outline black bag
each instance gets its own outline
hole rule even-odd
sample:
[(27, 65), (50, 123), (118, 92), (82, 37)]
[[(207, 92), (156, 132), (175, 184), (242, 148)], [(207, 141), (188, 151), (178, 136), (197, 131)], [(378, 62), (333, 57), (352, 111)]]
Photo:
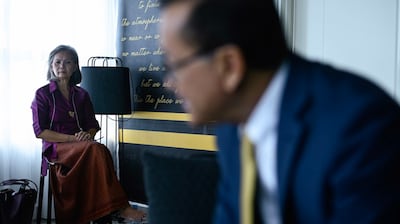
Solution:
[(37, 193), (37, 185), (33, 181), (26, 179), (9, 179), (11, 180), (6, 180), (0, 183), (0, 224), (32, 224), (32, 219), (34, 207), (36, 201)]

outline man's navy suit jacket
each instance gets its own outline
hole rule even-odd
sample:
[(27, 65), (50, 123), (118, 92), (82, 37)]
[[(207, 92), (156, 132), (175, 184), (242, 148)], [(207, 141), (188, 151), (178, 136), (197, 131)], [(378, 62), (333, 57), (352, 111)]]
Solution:
[[(400, 223), (400, 110), (398, 104), (382, 90), (370, 82), (353, 74), (325, 65), (303, 59), (298, 56), (292, 55), (289, 60), (288, 77), (280, 107), (280, 118), (278, 123), (277, 160), (277, 175), (282, 223), (301, 223), (305, 224), (338, 223), (364, 224), (371, 223)], [(233, 124), (220, 124), (216, 129), (219, 162), (221, 175), (218, 188), (217, 202), (214, 219), (214, 223), (239, 223), (240, 167), (239, 149), (240, 141), (238, 137), (237, 126)]]

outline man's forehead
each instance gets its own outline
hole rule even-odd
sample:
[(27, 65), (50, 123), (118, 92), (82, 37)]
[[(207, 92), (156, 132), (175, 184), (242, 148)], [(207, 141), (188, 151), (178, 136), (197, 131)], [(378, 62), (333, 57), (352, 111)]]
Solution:
[(179, 1), (177, 2), (172, 4), (165, 8), (161, 11), (161, 20), (162, 18), (161, 27), (161, 31), (175, 31), (180, 30), (182, 26), (183, 27), (187, 20), (191, 11), (193, 4), (188, 1)]
[(161, 17), (162, 21), (160, 24), (160, 43), (161, 47), (165, 50), (168, 55), (170, 48), (174, 47), (176, 42), (180, 40), (179, 34), (181, 33), (182, 29), (186, 22), (191, 10), (193, 4), (188, 1), (179, 1), (170, 5), (169, 5), (161, 11)]

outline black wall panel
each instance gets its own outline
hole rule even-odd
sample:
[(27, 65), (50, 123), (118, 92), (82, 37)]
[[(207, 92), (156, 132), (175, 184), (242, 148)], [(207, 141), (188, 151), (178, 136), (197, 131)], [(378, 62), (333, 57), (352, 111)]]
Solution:
[[(214, 132), (212, 125), (194, 128), (188, 125), (186, 116), (181, 106), (183, 101), (175, 96), (172, 92), (167, 90), (168, 83), (164, 82), (165, 70), (163, 63), (163, 52), (160, 46), (158, 28), (160, 21), (158, 0), (119, 0), (117, 40), (117, 57), (122, 59), (123, 65), (130, 69), (131, 98), (133, 114), (125, 117), (119, 121), (121, 131), (119, 156), (120, 174), (120, 180), (128, 195), (130, 200), (145, 203), (146, 199), (142, 173), (141, 154), (143, 150), (164, 150), (168, 153), (197, 153), (201, 152), (211, 153), (216, 148), (212, 145)], [(134, 117), (140, 113), (145, 117)], [(170, 118), (171, 116), (177, 119)]]

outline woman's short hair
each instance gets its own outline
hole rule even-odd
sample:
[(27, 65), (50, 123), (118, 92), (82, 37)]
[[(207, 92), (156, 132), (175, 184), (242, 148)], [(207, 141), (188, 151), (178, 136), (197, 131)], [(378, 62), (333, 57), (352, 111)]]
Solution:
[(47, 80), (54, 80), (58, 78), (55, 75), (52, 70), (52, 65), (55, 55), (61, 52), (68, 52), (71, 56), (74, 63), (76, 64), (77, 68), (75, 72), (72, 75), (69, 82), (71, 85), (75, 85), (80, 83), (82, 78), (82, 75), (80, 70), (79, 61), (78, 55), (76, 51), (73, 47), (66, 45), (60, 45), (55, 48), (55, 49), (51, 51), (49, 55), (48, 62)]

